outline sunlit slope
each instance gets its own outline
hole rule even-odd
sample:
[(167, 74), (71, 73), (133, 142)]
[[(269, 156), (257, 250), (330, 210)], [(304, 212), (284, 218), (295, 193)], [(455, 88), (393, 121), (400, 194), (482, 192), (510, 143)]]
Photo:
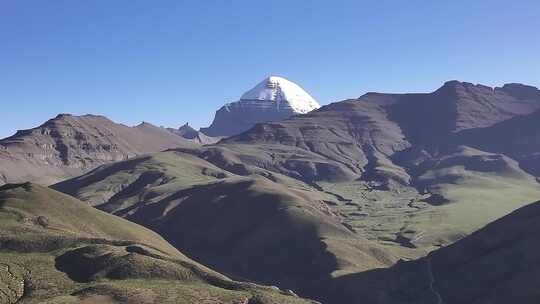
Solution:
[(175, 249), (157, 234), (143, 227), (91, 207), (75, 199), (50, 189), (33, 184), (18, 184), (0, 187), (0, 303), (200, 303), (207, 300), (216, 303), (246, 303), (253, 300), (259, 303), (309, 303), (304, 300), (289, 295), (279, 290), (252, 284), (236, 282), (193, 261)]

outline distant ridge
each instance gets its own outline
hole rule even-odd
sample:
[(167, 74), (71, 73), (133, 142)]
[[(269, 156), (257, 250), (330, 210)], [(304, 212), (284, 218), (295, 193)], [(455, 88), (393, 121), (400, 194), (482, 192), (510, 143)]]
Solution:
[(221, 138), (219, 137), (211, 137), (206, 135), (200, 131), (198, 131), (193, 128), (187, 123), (177, 129), (171, 128), (167, 128), (168, 131), (184, 138), (191, 141), (204, 145), (217, 143)]
[(78, 175), (102, 164), (127, 159), (142, 154), (180, 147), (192, 147), (196, 144), (170, 132), (165, 129), (144, 122), (134, 127), (130, 127), (115, 123), (104, 116), (96, 115), (86, 115), (78, 116), (67, 114), (60, 114), (54, 118), (35, 128), (19, 131), (11, 137), (0, 140), (0, 183), (28, 181), (32, 181), (47, 185), (69, 177)]

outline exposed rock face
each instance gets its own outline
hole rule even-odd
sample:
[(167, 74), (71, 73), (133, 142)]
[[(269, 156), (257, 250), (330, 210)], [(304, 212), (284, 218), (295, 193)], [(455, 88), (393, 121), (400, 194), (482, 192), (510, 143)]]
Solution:
[(222, 137), (212, 137), (208, 136), (201, 132), (196, 130), (187, 123), (177, 129), (171, 128), (167, 128), (167, 130), (188, 140), (204, 145), (217, 143)]
[(201, 129), (202, 132), (210, 136), (229, 136), (241, 133), (247, 130), (257, 123), (282, 120), (298, 114), (305, 114), (320, 107), (317, 101), (300, 87), (294, 83), (286, 79), (279, 77), (273, 76), (265, 79), (252, 89), (244, 94), (239, 101), (227, 104), (217, 111), (214, 121), (210, 127)]
[(155, 152), (170, 148), (183, 147), (191, 147), (195, 144), (162, 128), (146, 123), (133, 127), (117, 124), (102, 116), (91, 115), (77, 116), (66, 114), (61, 114), (36, 128), (19, 131), (13, 136), (0, 140), (0, 182), (10, 182), (35, 181), (44, 184), (49, 184), (64, 178), (77, 175), (105, 163), (127, 159), (144, 153)]
[(0, 303), (13, 304), (19, 302), (24, 295), (24, 277), (14, 270), (14, 268), (22, 268), (15, 264), (4, 263), (0, 263)]
[(187, 122), (186, 124), (185, 124), (177, 129), (168, 129), (172, 132), (187, 139), (194, 139), (198, 137), (199, 136), (199, 132), (191, 127)]

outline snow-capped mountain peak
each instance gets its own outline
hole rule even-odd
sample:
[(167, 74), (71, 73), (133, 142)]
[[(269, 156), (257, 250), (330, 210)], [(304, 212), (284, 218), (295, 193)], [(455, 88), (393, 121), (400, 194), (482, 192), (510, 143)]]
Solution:
[(272, 76), (265, 79), (250, 90), (241, 96), (240, 100), (226, 104), (218, 110), (212, 123), (208, 128), (202, 128), (200, 131), (209, 136), (217, 137), (228, 136), (239, 134), (251, 128), (258, 123), (264, 122), (279, 121), (283, 120), (298, 114), (305, 114), (320, 107), (317, 101), (298, 85), (284, 78), (275, 76)]
[(319, 103), (303, 89), (298, 85), (284, 78), (276, 76), (269, 76), (253, 88), (241, 96), (240, 101), (255, 101), (259, 100), (275, 102), (277, 107), (288, 106), (295, 112), (301, 114), (307, 113), (320, 107)]

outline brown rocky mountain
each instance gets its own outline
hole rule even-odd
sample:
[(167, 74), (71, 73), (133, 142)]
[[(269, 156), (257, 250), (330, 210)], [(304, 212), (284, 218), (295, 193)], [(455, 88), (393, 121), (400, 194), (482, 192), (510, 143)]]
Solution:
[(540, 119), (540, 111), (536, 111), (530, 114), (518, 116), (494, 125), (488, 128), (481, 128), (463, 131), (457, 134), (457, 140), (463, 143), (483, 150), (494, 151), (505, 154), (517, 160), (523, 169), (536, 176), (540, 176), (540, 131), (537, 124)]
[(76, 116), (67, 114), (61, 114), (56, 117), (33, 129), (19, 131), (13, 136), (0, 140), (0, 183), (27, 181), (32, 181), (44, 184), (50, 184), (66, 178), (79, 175), (102, 164), (126, 159), (145, 153), (154, 152), (177, 147), (192, 147), (197, 145), (166, 130), (147, 123), (143, 123), (135, 127), (130, 127), (115, 123), (103, 116), (91, 115)]
[[(305, 180), (342, 180), (359, 178), (378, 181), (385, 183), (394, 182), (407, 185), (411, 184), (411, 176), (407, 169), (410, 164), (402, 163), (409, 153), (423, 149), (429, 152), (434, 152), (449, 146), (456, 146), (467, 142), (455, 138), (458, 133), (481, 128), (487, 129), (495, 125), (519, 116), (531, 114), (540, 108), (540, 91), (533, 87), (517, 84), (507, 84), (500, 88), (495, 88), (463, 82), (451, 81), (432, 93), (412, 94), (391, 94), (369, 93), (357, 99), (330, 104), (310, 113), (278, 122), (261, 123), (246, 132), (224, 140), (223, 144), (273, 145), (278, 150), (294, 148), (295, 152), (286, 161), (279, 158), (271, 165), (283, 172), (299, 176)], [(316, 159), (310, 162), (308, 154), (315, 155), (327, 161), (321, 162)]]

